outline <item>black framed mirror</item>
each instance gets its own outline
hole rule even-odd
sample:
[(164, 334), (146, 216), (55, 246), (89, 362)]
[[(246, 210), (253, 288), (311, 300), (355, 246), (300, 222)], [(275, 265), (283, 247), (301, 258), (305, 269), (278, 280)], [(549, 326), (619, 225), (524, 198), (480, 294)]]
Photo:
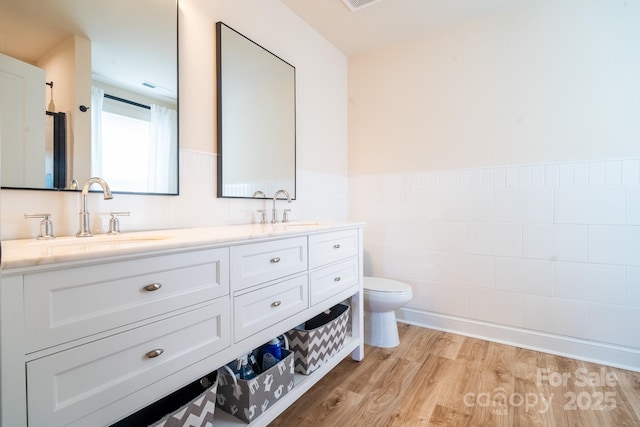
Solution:
[(295, 67), (222, 22), (217, 22), (216, 27), (217, 43), (217, 143), (218, 164), (217, 197), (246, 198), (270, 198), (279, 190), (286, 190), (294, 200), (296, 196), (296, 136), (295, 109), (296, 105), (295, 76)]
[[(74, 190), (92, 176), (101, 176), (109, 183), (113, 192), (124, 193), (174, 195), (179, 193), (178, 183), (178, 4), (177, 0), (110, 0), (106, 2), (77, 0), (1, 0), (0, 6), (0, 83), (4, 93), (0, 113), (1, 184), (3, 188), (49, 190)], [(22, 70), (29, 70), (33, 74), (25, 77)]]

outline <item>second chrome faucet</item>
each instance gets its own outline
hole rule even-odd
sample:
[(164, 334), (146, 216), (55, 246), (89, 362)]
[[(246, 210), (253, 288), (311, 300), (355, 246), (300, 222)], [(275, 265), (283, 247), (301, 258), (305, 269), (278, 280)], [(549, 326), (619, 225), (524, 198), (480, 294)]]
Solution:
[[(288, 203), (291, 203), (291, 198), (289, 193), (285, 190), (279, 190), (274, 194), (273, 199), (272, 218), (271, 223), (274, 224), (278, 222), (277, 218), (276, 201), (279, 195), (281, 194), (285, 195), (286, 198)], [(283, 216), (283, 222), (288, 222), (287, 216), (286, 213)]]

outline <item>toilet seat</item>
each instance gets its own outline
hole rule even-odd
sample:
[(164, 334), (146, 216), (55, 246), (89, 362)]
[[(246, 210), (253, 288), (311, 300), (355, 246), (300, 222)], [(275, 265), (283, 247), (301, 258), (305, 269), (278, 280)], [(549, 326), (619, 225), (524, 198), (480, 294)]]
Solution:
[(364, 277), (364, 281), (363, 286), (364, 291), (375, 292), (398, 293), (407, 293), (412, 291), (411, 285), (394, 280), (375, 277)]

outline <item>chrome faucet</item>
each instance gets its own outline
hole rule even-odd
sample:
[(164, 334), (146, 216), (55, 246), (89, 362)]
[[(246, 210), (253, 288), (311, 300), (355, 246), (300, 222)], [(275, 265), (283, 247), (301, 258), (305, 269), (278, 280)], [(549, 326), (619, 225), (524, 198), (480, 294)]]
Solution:
[(108, 184), (102, 178), (92, 177), (87, 180), (84, 185), (82, 190), (81, 197), (82, 209), (79, 215), (79, 222), (80, 226), (79, 230), (76, 234), (77, 237), (89, 237), (93, 236), (90, 229), (90, 215), (87, 206), (89, 190), (92, 184), (96, 183), (101, 186), (104, 194), (104, 199), (108, 200), (113, 198)]
[(278, 197), (280, 194), (284, 194), (286, 196), (288, 204), (289, 203), (291, 203), (291, 198), (289, 193), (285, 190), (279, 190), (274, 194), (273, 199), (272, 219), (271, 222), (272, 224), (276, 224), (278, 222), (277, 218), (276, 201)]

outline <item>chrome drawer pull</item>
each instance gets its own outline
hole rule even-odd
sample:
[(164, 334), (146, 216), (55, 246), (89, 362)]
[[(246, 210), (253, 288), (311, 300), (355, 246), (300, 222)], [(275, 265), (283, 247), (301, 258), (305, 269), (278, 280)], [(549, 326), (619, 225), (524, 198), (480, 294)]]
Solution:
[(152, 283), (154, 284), (150, 284), (144, 287), (144, 291), (145, 290), (150, 292), (158, 290), (162, 287), (162, 284), (160, 283)]
[(338, 249), (342, 246), (339, 244), (334, 244), (333, 247), (334, 249)]
[(279, 306), (281, 305), (281, 301), (274, 301), (271, 305), (271, 307), (275, 307), (274, 308)]
[(150, 359), (155, 358), (163, 354), (164, 350), (159, 348), (160, 349), (155, 349), (147, 353), (145, 356)]
[(341, 277), (339, 276), (334, 278), (334, 282), (339, 282), (341, 279)]
[(272, 258), (270, 261), (270, 262), (276, 264), (274, 263), (279, 263), (281, 259), (278, 257), (274, 257), (276, 258)]

